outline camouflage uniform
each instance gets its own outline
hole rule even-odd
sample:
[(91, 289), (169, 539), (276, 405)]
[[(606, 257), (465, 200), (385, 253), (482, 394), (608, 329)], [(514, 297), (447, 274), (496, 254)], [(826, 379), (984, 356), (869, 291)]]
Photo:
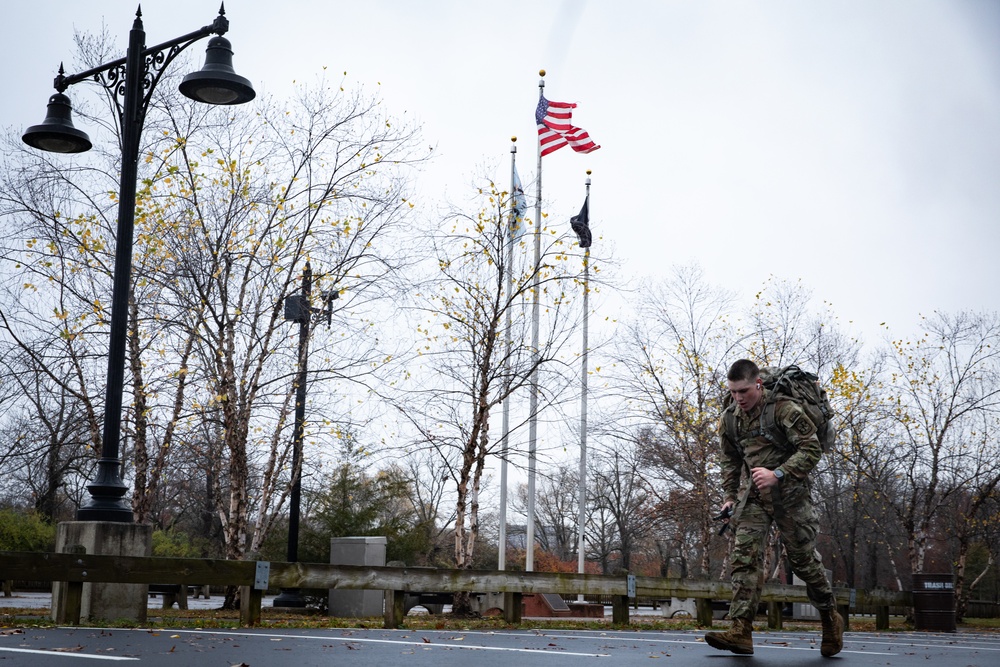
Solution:
[[(725, 500), (734, 502), (735, 535), (731, 570), (733, 589), (730, 618), (753, 618), (759, 602), (763, 577), (763, 550), (772, 521), (777, 525), (793, 570), (806, 583), (809, 600), (820, 610), (835, 609), (835, 600), (816, 548), (818, 518), (812, 505), (809, 475), (821, 458), (822, 450), (812, 422), (794, 401), (779, 400), (775, 408), (775, 421), (788, 437), (788, 447), (770, 441), (759, 433), (761, 413), (767, 398), (767, 390), (749, 415), (734, 404), (736, 427), (739, 443), (732, 443), (721, 419), (719, 429), (722, 451), (721, 466)], [(750, 479), (750, 468), (782, 469), (784, 477), (776, 486), (758, 491)]]

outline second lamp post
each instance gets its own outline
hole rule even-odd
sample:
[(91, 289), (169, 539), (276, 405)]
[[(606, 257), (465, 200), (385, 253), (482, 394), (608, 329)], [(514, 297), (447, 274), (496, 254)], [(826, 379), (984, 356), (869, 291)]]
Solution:
[[(325, 315), (329, 327), (332, 315), (332, 301), (340, 296), (335, 289), (323, 293), (325, 303), (323, 309), (311, 308), (312, 273), (311, 266), (307, 261), (303, 271), (301, 293), (287, 297), (284, 303), (284, 316), (286, 321), (298, 322), (299, 326), (298, 369), (296, 382), (295, 413), (292, 459), (292, 476), (289, 499), (290, 504), (287, 552), (287, 561), (291, 563), (298, 562), (298, 540), (301, 490), (301, 467), (305, 417), (305, 409), (308, 367), (308, 344), (312, 314), (317, 313)], [(283, 588), (273, 602), (273, 607), (299, 608), (307, 605), (297, 588)]]

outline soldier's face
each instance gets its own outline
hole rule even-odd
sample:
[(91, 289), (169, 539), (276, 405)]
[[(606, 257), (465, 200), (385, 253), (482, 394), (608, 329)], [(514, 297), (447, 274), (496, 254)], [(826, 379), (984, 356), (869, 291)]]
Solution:
[(760, 400), (763, 394), (762, 387), (759, 379), (754, 380), (736, 381), (728, 381), (728, 384), (731, 396), (741, 410), (748, 412), (754, 408)]

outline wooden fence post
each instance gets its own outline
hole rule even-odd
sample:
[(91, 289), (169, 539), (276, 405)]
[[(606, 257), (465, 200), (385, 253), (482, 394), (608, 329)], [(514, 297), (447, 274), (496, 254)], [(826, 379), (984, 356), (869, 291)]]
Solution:
[(246, 627), (252, 627), (259, 624), (261, 617), (261, 609), (264, 590), (257, 589), (251, 586), (240, 586), (240, 618), (241, 626)]
[(405, 598), (406, 592), (401, 590), (385, 590), (384, 613), (384, 627), (388, 629), (397, 629), (402, 626), (405, 613)]
[(615, 625), (629, 625), (629, 600), (628, 596), (622, 595), (612, 596), (612, 623)]
[(767, 603), (768, 613), (768, 628), (774, 630), (781, 630), (783, 625), (782, 608), (783, 604), (780, 602), (772, 601)]
[(838, 613), (842, 616), (845, 631), (849, 631), (850, 619), (850, 610), (851, 608), (849, 604), (838, 605)]
[(876, 607), (876, 630), (881, 631), (889, 630), (889, 605), (880, 605)]
[(713, 611), (711, 605), (711, 600), (706, 598), (697, 598), (695, 602), (696, 606), (697, 620), (698, 625), (704, 627), (711, 627), (713, 624)]
[[(55, 611), (54, 618), (57, 623), (72, 625), (80, 625), (82, 612), (83, 586), (83, 581), (61, 582), (64, 591), (58, 607)], [(78, 555), (86, 554), (86, 548), (78, 544), (64, 546), (64, 553)]]
[(522, 617), (523, 594), (519, 592), (503, 592), (503, 613), (505, 622), (516, 625), (521, 623)]
[(80, 625), (81, 621), (83, 590), (83, 582), (74, 581), (72, 582), (64, 582), (65, 592), (63, 604), (58, 611), (56, 622), (71, 625)]

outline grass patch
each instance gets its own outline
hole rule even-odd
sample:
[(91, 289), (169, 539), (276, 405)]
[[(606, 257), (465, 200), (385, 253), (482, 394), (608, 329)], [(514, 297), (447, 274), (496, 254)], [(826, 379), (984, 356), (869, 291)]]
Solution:
[(980, 631), (991, 631), (995, 632), (1000, 631), (1000, 618), (975, 618), (971, 619), (965, 619), (959, 628)]

